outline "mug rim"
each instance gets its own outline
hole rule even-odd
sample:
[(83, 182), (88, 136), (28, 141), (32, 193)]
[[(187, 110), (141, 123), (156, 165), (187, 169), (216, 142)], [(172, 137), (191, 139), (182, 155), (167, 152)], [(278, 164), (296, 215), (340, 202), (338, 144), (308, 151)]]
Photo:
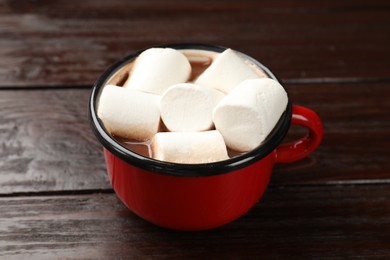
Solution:
[[(281, 116), (271, 132), (261, 144), (252, 150), (226, 160), (216, 162), (197, 164), (185, 164), (162, 161), (141, 155), (127, 148), (114, 139), (111, 135), (105, 128), (102, 122), (97, 115), (97, 103), (103, 88), (111, 77), (123, 66), (133, 61), (140, 53), (149, 48), (171, 48), (179, 50), (187, 49), (191, 49), (213, 51), (220, 53), (229, 48), (223, 46), (195, 43), (180, 43), (176, 44), (168, 44), (153, 46), (136, 51), (131, 54), (124, 57), (106, 69), (93, 85), (89, 100), (88, 116), (92, 130), (96, 137), (103, 147), (120, 159), (132, 165), (148, 171), (166, 175), (181, 177), (205, 177), (223, 174), (238, 170), (254, 163), (262, 159), (272, 152), (282, 141), (286, 135), (290, 126), (292, 114), (292, 105), (287, 91), (283, 85), (288, 97), (288, 101), (286, 109)], [(261, 68), (270, 78), (280, 82), (276, 76), (265, 66), (257, 60), (246, 54), (234, 49), (237, 52), (247, 58)]]

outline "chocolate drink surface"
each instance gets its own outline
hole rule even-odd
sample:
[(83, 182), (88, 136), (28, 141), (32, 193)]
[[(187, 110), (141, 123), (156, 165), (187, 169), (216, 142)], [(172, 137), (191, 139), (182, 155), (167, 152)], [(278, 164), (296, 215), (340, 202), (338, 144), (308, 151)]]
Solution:
[[(180, 50), (187, 58), (189, 60), (191, 67), (191, 74), (187, 82), (192, 82), (204, 71), (208, 68), (219, 53), (211, 51), (199, 50)], [(114, 135), (115, 140), (119, 142), (123, 146), (141, 155), (152, 158), (151, 140), (140, 141), (128, 139)], [(107, 85), (123, 86), (129, 77), (131, 77), (131, 73), (135, 60), (134, 61), (124, 66), (118, 71), (108, 80)], [(261, 77), (264, 77), (264, 72), (253, 64), (249, 63), (248, 65)], [(231, 149), (227, 148), (228, 154), (230, 158), (241, 154), (244, 152), (238, 152)], [(166, 132), (168, 131), (161, 119), (160, 121), (159, 132)]]

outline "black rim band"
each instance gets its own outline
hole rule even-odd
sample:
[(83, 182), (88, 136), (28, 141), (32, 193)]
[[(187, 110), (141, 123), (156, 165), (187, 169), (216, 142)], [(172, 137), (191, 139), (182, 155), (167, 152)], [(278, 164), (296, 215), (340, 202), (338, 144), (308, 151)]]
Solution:
[[(89, 102), (89, 118), (92, 130), (100, 142), (106, 149), (125, 162), (146, 170), (166, 175), (185, 177), (201, 177), (217, 175), (226, 173), (243, 168), (265, 157), (275, 149), (282, 141), (289, 130), (292, 113), (292, 106), (289, 98), (285, 112), (283, 113), (275, 127), (262, 144), (253, 150), (227, 160), (212, 163), (198, 164), (180, 164), (161, 161), (140, 155), (124, 147), (109, 134), (104, 127), (103, 123), (97, 118), (97, 102), (102, 89), (105, 85), (108, 79), (123, 66), (136, 58), (144, 49), (125, 57), (107, 69), (98, 79), (93, 86)], [(188, 43), (190, 44), (172, 44), (152, 47), (167, 47), (177, 49), (195, 49), (221, 52), (228, 48), (225, 47), (210, 45)], [(240, 53), (249, 59), (261, 68), (272, 79), (279, 81), (273, 73), (266, 67), (256, 60), (242, 53)]]

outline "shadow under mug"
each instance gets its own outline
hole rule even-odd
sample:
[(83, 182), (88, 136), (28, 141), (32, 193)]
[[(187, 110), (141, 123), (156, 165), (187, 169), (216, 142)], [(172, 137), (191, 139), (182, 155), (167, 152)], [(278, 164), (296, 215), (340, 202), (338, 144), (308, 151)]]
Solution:
[[(142, 218), (159, 226), (179, 230), (202, 230), (214, 228), (228, 223), (243, 215), (259, 201), (266, 189), (275, 163), (287, 163), (302, 159), (315, 150), (321, 142), (323, 131), (321, 120), (315, 112), (302, 106), (292, 105), (289, 98), (287, 107), (273, 130), (261, 145), (249, 152), (227, 160), (213, 163), (199, 164), (182, 164), (165, 162), (142, 156), (126, 148), (110, 136), (103, 124), (97, 116), (97, 105), (102, 89), (111, 77), (122, 67), (135, 59), (144, 50), (141, 50), (122, 59), (106, 70), (96, 82), (93, 87), (89, 103), (89, 117), (92, 129), (97, 138), (103, 146), (108, 174), (112, 185), (117, 195), (128, 208)], [(280, 144), (287, 133), (291, 124), (302, 126), (308, 129), (307, 135), (295, 141), (284, 144)], [(225, 51), (225, 47), (201, 44), (175, 44), (156, 47), (168, 47), (176, 49), (195, 49), (219, 52)], [(240, 52), (239, 54), (250, 60), (262, 69), (270, 78), (277, 80), (274, 74), (258, 61)]]

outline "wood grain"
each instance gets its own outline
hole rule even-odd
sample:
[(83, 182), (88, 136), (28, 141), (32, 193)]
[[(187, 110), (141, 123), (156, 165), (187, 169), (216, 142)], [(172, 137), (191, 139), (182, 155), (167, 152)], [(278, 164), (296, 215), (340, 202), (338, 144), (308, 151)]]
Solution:
[(40, 191), (94, 189), (104, 189), (109, 187), (104, 164), (101, 147), (96, 140), (91, 132), (87, 117), (87, 109), (89, 90), (41, 90), (37, 91), (23, 90), (18, 91), (2, 90), (0, 96), (0, 193), (4, 194), (17, 192)]
[(248, 214), (232, 223), (221, 228), (203, 232), (178, 232), (159, 228), (142, 220), (126, 209), (118, 200), (114, 194), (98, 194), (86, 195), (0, 198), (0, 258), (8, 258), (61, 259), (65, 258), (102, 259), (164, 259), (168, 258), (183, 259), (251, 259), (270, 259), (346, 259), (358, 256), (363, 259), (385, 259), (390, 257), (389, 243), (390, 239), (390, 191), (387, 185), (377, 185), (374, 190), (370, 184), (359, 186), (333, 186), (272, 188), (267, 191), (263, 199)]
[(106, 1), (80, 1), (76, 4), (68, 1), (42, 1), (0, 0), (0, 87), (59, 86), (91, 85), (110, 64), (135, 50), (158, 44), (178, 42), (198, 42), (222, 45), (240, 50), (256, 58), (268, 66), (281, 78), (289, 82), (358, 81), (364, 79), (389, 79), (390, 53), (390, 4), (387, 0), (364, 1), (292, 1), (255, 1), (251, 0), (235, 1), (212, 0), (206, 3), (194, 0), (179, 2), (170, 0), (164, 1), (128, 1), (124, 0)]
[[(0, 90), (0, 182), (0, 193), (7, 194), (18, 192), (102, 189), (110, 188), (106, 175), (101, 147), (92, 133), (87, 118), (87, 106), (90, 89), (52, 89), (50, 90)], [(310, 157), (295, 163), (276, 166), (271, 184), (276, 186), (285, 185), (372, 182), (390, 182), (390, 131), (390, 104), (388, 100), (390, 93), (389, 83), (363, 83), (361, 84), (309, 84), (287, 85), (290, 97), (294, 103), (306, 106), (316, 111), (324, 122), (324, 140), (320, 147)], [(296, 139), (305, 134), (304, 129), (292, 127), (287, 140)]]

